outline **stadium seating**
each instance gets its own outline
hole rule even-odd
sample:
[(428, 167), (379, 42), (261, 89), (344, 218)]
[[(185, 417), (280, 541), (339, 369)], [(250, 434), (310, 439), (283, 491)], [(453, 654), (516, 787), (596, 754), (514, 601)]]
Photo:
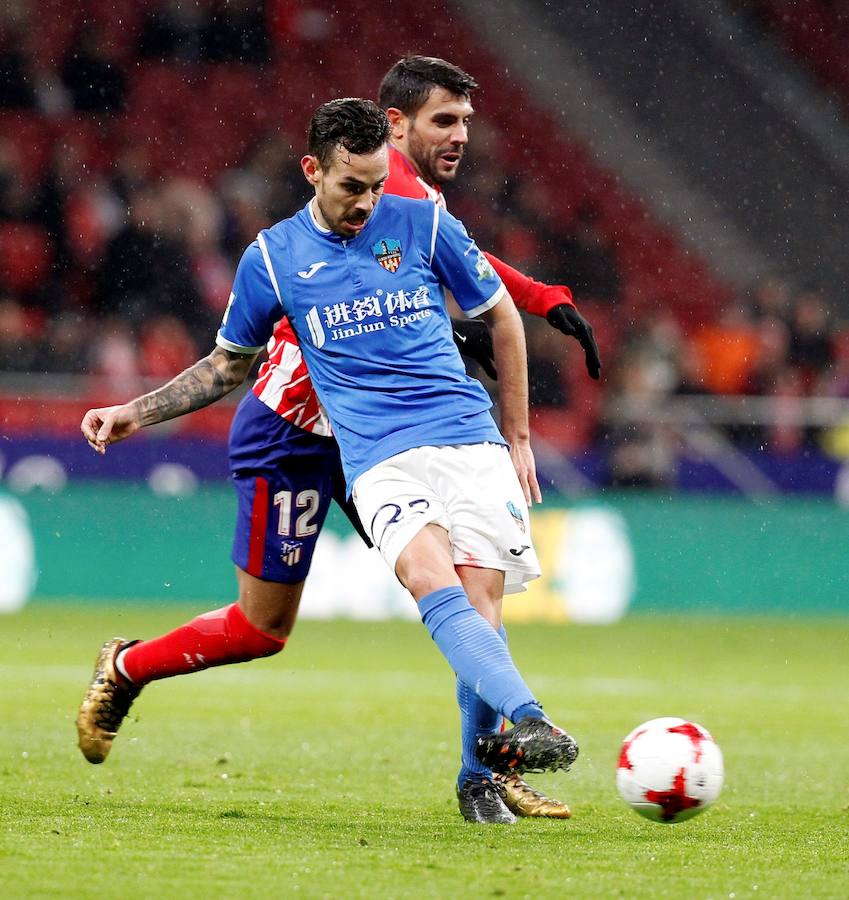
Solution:
[(753, 5), (770, 28), (776, 32), (790, 51), (794, 53), (825, 87), (838, 95), (845, 107), (849, 107), (849, 62), (845, 51), (849, 37), (849, 9), (842, 3), (825, 2), (821, 0), (754, 0)]
[[(534, 241), (543, 242), (552, 221), (568, 236), (588, 208), (613, 255), (620, 282), (617, 304), (578, 294), (576, 300), (594, 324), (605, 361), (615, 360), (621, 342), (643, 329), (659, 312), (672, 313), (685, 333), (695, 333), (736, 298), (729, 285), (622, 185), (615, 174), (601, 168), (592, 153), (534, 93), (511, 75), (509, 64), (475, 38), (474, 30), (446, 0), (423, 5), (401, 0), (382, 16), (365, 0), (351, 0), (343, 6), (329, 0), (312, 0), (308, 6), (288, 0), (271, 0), (266, 6), (272, 57), (269, 65), (140, 58), (136, 48), (142, 25), (156, 0), (120, 0), (107, 6), (92, 0), (82, 0), (69, 12), (55, 0), (39, 0), (32, 5), (42, 22), (30, 50), (41, 66), (59, 66), (83, 21), (98, 27), (128, 78), (124, 113), (100, 115), (67, 112), (50, 116), (29, 110), (0, 110), (0, 129), (27, 191), (36, 187), (56, 155), (72, 156), (82, 171), (96, 175), (109, 172), (111, 162), (128, 147), (144, 147), (154, 178), (188, 177), (216, 190), (222, 175), (239, 167), (264, 135), (279, 132), (298, 148), (308, 116), (318, 103), (333, 96), (374, 95), (383, 72), (404, 52), (439, 53), (472, 72), (482, 85), (475, 98), (481, 155), (493, 156), (505, 181), (534, 180), (552, 209), (537, 222), (523, 220), (512, 236), (493, 227), (492, 199), (455, 186), (447, 194), (472, 231), (496, 235), (496, 249), (510, 261), (511, 246), (533, 259)], [(10, 222), (0, 227), (0, 279), (27, 304), (48, 274), (56, 248), (43, 228), (28, 222)], [(557, 437), (563, 449), (580, 446), (591, 438), (600, 414), (602, 393), (584, 377), (580, 353), (571, 352), (561, 374), (567, 396), (569, 384), (581, 384), (581, 392), (572, 392), (568, 409), (538, 410), (536, 426), (541, 435)], [(812, 0), (793, 5), (805, 15), (781, 18), (782, 27), (804, 30), (813, 57), (829, 57), (830, 72), (845, 65), (832, 43), (847, 25)], [(88, 265), (102, 241), (84, 196), (68, 206), (80, 240), (70, 250)], [(76, 305), (84, 311), (94, 293), (84, 270), (72, 286)], [(189, 417), (181, 428), (220, 427), (215, 414)], [(185, 356), (153, 354), (164, 365), (178, 365)], [(27, 313), (38, 328), (42, 312), (35, 301)], [(763, 6), (779, 11), (787, 5), (777, 0), (761, 0)]]

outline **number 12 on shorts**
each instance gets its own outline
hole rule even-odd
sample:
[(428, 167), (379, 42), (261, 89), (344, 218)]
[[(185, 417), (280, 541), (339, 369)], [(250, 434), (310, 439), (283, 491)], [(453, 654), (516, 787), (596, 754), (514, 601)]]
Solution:
[(275, 494), (273, 500), (274, 504), (278, 509), (278, 534), (283, 537), (305, 538), (316, 534), (318, 527), (313, 520), (318, 511), (319, 503), (319, 491), (314, 489), (306, 489), (299, 492), (294, 498), (294, 510), (304, 510), (295, 517), (293, 533), (293, 492), (286, 490), (280, 491)]

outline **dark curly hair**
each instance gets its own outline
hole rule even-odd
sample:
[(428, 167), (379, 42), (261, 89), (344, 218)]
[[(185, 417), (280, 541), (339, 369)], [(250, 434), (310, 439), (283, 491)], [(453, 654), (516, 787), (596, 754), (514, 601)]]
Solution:
[(318, 107), (310, 120), (308, 132), (308, 153), (317, 158), (323, 169), (330, 165), (333, 149), (340, 147), (356, 155), (374, 153), (389, 139), (390, 125), (384, 110), (372, 101), (358, 98), (344, 98), (327, 102)]
[(434, 87), (441, 87), (453, 94), (467, 98), (479, 85), (467, 72), (440, 58), (411, 55), (403, 58), (394, 64), (384, 77), (379, 88), (378, 103), (384, 110), (392, 107), (400, 109), (407, 116), (413, 117), (424, 104)]

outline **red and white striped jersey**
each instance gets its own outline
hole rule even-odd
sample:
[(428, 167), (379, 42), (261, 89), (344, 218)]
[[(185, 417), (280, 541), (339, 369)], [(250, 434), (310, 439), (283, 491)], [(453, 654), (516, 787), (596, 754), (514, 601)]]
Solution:
[(257, 378), (252, 388), (253, 393), (272, 410), (295, 426), (322, 436), (328, 436), (332, 433), (330, 423), (316, 396), (297, 338), (288, 320), (285, 316), (276, 324), (273, 335), (266, 348), (268, 357), (259, 370)]
[[(327, 436), (332, 434), (331, 425), (316, 396), (297, 338), (288, 319), (284, 317), (277, 324), (266, 349), (269, 357), (261, 366), (252, 390), (255, 395), (272, 410), (295, 426), (318, 435)], [(445, 200), (440, 188), (429, 185), (418, 176), (410, 163), (397, 149), (389, 147), (389, 176), (385, 185), (385, 193), (418, 199), (429, 199), (445, 208)]]

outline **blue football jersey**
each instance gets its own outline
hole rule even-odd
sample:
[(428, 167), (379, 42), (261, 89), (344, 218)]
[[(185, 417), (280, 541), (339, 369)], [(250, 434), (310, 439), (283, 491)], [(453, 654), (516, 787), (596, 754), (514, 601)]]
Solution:
[(458, 220), (432, 202), (383, 195), (361, 233), (348, 240), (318, 226), (309, 204), (297, 214), (260, 233), (239, 264), (230, 301), (217, 340), (220, 346), (238, 352), (256, 352), (266, 345), (281, 314), (288, 317), (298, 337), (316, 391), (331, 420), (339, 444), (349, 491), (356, 477), (379, 462), (416, 446), (504, 442), (490, 414), (491, 400), (479, 382), (469, 377), (454, 342), (443, 289), (448, 288), (466, 316), (474, 317), (495, 305), (506, 292), (500, 279)]

